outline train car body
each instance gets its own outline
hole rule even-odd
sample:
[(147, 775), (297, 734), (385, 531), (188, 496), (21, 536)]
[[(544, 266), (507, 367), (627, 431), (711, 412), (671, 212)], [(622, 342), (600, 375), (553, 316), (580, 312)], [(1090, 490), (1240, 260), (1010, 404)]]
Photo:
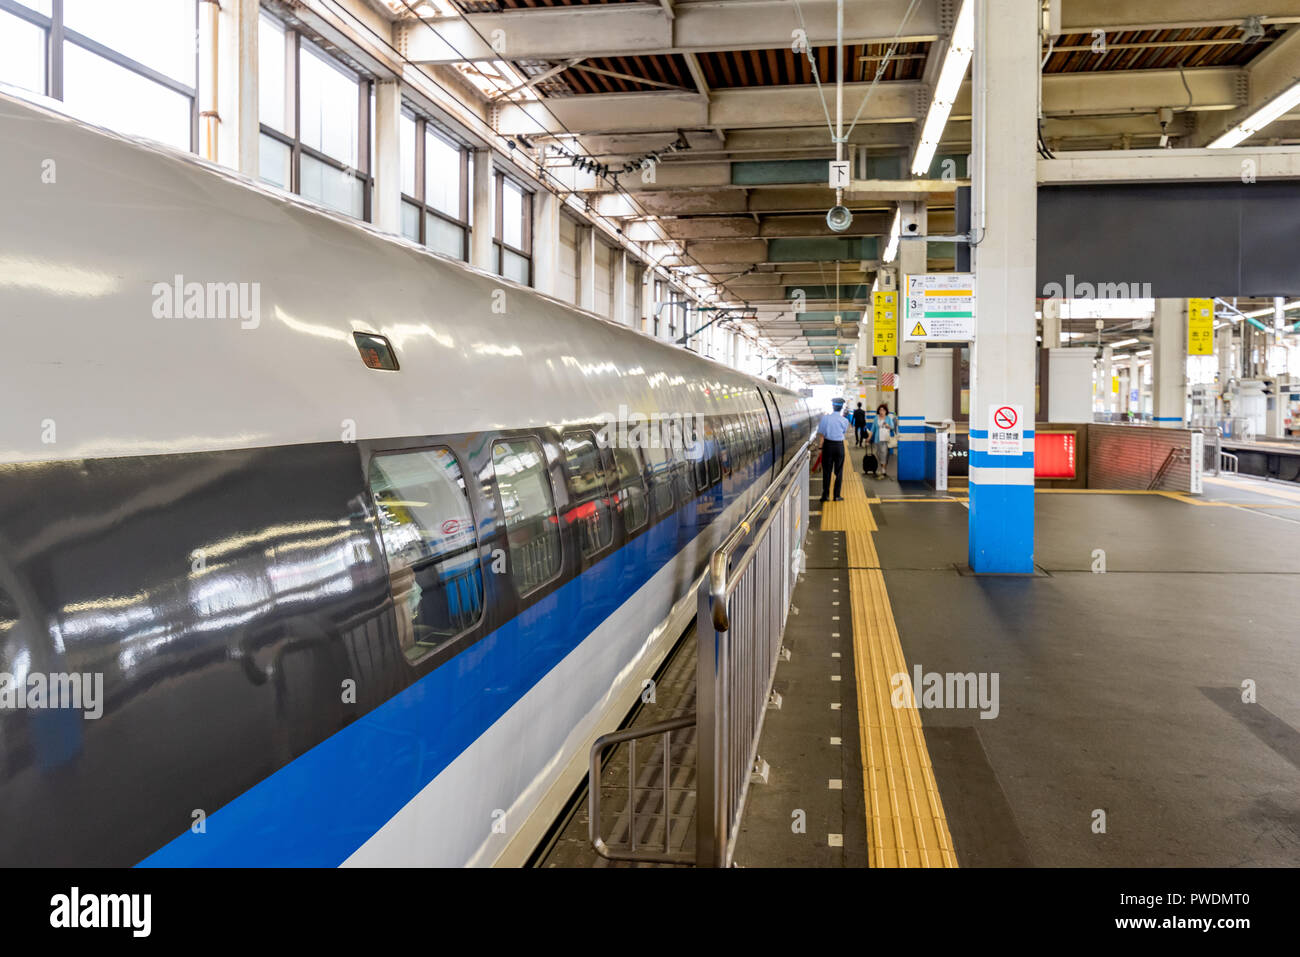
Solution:
[[(694, 614), (693, 588), (708, 555), (812, 431), (808, 403), (794, 394), (169, 150), (91, 128), (33, 104), (0, 96), (0, 313), (5, 341), (0, 357), (0, 863), (7, 865), (477, 865), (522, 863), (581, 778), (590, 740), (616, 725)], [(672, 450), (653, 440), (650, 419), (672, 446), (678, 420), (697, 431)]]

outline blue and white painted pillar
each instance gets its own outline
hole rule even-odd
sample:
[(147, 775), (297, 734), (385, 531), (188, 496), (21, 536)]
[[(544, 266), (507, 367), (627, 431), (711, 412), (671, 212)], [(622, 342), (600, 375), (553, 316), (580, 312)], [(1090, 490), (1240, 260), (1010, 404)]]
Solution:
[(1154, 339), (1152, 362), (1153, 420), (1160, 426), (1183, 428), (1187, 402), (1187, 313), (1189, 304), (1187, 299), (1156, 299), (1153, 325)]
[[(979, 242), (972, 251), (977, 311), (976, 341), (972, 344), (971, 371), (969, 501), (969, 562), (976, 573), (1032, 573), (1034, 536), (1033, 440), (1035, 400), (1036, 324), (1036, 124), (1040, 49), (1038, 5), (1017, 0), (976, 0), (974, 73), (972, 87), (972, 229)], [(1008, 414), (1001, 415), (1002, 428), (993, 422), (995, 409), (1017, 409), (1012, 428)], [(1013, 447), (1005, 437), (1019, 430), (1020, 440)], [(1000, 436), (990, 440), (991, 428)]]
[(924, 481), (926, 477), (926, 431), (924, 415), (898, 415), (899, 428), (897, 454), (897, 480), (902, 481)]
[[(904, 332), (900, 319), (898, 370), (898, 413), (897, 480), (902, 481), (924, 481), (926, 476), (925, 433), (925, 365), (911, 366), (909, 357), (916, 351), (924, 349), (924, 343), (902, 341)], [(928, 243), (924, 240), (900, 238), (897, 257), (900, 290), (906, 290), (906, 276), (928, 273)], [(900, 202), (899, 209), (903, 224), (916, 224), (915, 234), (923, 236), (928, 233), (928, 210), (924, 200)], [(920, 359), (924, 363), (925, 356), (922, 350)]]

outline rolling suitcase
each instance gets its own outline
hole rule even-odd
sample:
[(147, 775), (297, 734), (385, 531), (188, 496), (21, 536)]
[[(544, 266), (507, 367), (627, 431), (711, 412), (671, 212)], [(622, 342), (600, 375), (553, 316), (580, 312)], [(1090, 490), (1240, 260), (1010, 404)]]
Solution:
[(872, 474), (878, 471), (879, 464), (877, 458), (873, 452), (869, 451), (864, 455), (863, 464), (863, 471), (868, 474)]

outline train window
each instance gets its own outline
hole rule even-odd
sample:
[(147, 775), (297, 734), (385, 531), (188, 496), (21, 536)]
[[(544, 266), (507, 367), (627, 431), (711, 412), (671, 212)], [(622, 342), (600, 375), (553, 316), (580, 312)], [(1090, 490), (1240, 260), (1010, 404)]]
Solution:
[(368, 479), (377, 510), (378, 524), (388, 562), (391, 589), (397, 615), (400, 646), (411, 661), (478, 623), (483, 611), (483, 580), (478, 558), (477, 532), (468, 501), (465, 482), (455, 456), (446, 447), (380, 455), (371, 460)]
[(717, 483), (721, 477), (719, 464), (720, 448), (720, 435), (721, 423), (716, 427), (705, 421), (703, 428), (705, 444), (703, 449), (706, 460), (710, 485)]
[(513, 576), (519, 595), (526, 595), (559, 574), (561, 567), (561, 542), (557, 516), (544, 453), (539, 442), (531, 437), (497, 441), (493, 447), (493, 466), (507, 534)]
[(668, 458), (667, 450), (661, 447), (656, 448), (651, 444), (644, 449), (647, 465), (647, 470), (652, 488), (653, 501), (655, 512), (658, 516), (665, 516), (673, 510), (674, 499), (672, 466)]
[(610, 509), (610, 495), (599, 450), (594, 434), (588, 430), (566, 434), (562, 439), (569, 499), (566, 522), (579, 530), (583, 557), (590, 557), (608, 546), (612, 540), (612, 519)]
[(733, 424), (730, 420), (731, 416), (719, 416), (718, 423), (715, 430), (718, 438), (717, 453), (717, 459), (723, 476), (730, 476), (733, 465), (731, 450), (734, 446), (735, 440), (733, 429)]
[(709, 444), (702, 424), (692, 426), (685, 451), (686, 457), (691, 464), (696, 491), (702, 491), (708, 487), (710, 483), (708, 462), (709, 452)]
[(648, 519), (648, 508), (644, 482), (640, 463), (634, 449), (613, 446), (612, 450), (618, 473), (620, 503), (623, 513), (625, 527), (629, 533), (642, 527)]
[(691, 501), (695, 495), (687, 459), (688, 452), (686, 435), (681, 420), (670, 418), (664, 422), (664, 441), (666, 448), (666, 456), (676, 493), (677, 501), (683, 505)]

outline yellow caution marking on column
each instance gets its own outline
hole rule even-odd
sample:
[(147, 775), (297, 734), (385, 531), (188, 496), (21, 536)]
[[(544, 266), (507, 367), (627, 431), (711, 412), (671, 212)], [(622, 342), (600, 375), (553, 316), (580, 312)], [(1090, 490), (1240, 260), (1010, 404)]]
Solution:
[[(957, 867), (956, 857), (910, 683), (872, 532), (876, 530), (859, 476), (855, 473), (846, 476), (846, 501), (831, 513), (833, 526), (827, 529), (827, 513), (823, 512), (823, 530), (845, 530), (849, 557), (849, 581), (855, 648), (855, 669), (868, 835), (869, 867)], [(895, 675), (899, 689), (901, 707), (894, 707)]]

